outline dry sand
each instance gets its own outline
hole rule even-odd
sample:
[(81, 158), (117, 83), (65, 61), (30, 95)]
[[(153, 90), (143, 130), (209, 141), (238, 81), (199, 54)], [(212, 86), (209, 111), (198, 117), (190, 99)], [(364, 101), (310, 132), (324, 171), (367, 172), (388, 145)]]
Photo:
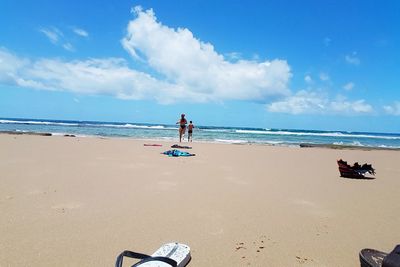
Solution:
[[(126, 249), (152, 254), (163, 242), (176, 241), (188, 244), (192, 250), (192, 266), (358, 266), (358, 251), (366, 246), (388, 251), (400, 242), (400, 151), (387, 151), (338, 150), (319, 148), (297, 148), (248, 145), (235, 145), (192, 143), (195, 158), (173, 158), (159, 154), (172, 144), (162, 141), (163, 147), (144, 147), (142, 140), (0, 135), (0, 266), (113, 266), (117, 254)], [(363, 180), (339, 178), (336, 162), (339, 157), (351, 162), (371, 162), (377, 171), (375, 180)]]

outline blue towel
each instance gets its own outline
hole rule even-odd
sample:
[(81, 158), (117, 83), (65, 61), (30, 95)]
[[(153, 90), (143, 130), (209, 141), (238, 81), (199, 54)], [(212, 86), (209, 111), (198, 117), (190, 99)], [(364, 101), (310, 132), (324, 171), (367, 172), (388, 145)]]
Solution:
[(195, 154), (192, 154), (187, 152), (174, 149), (173, 150), (169, 150), (162, 153), (163, 154), (170, 156), (176, 157), (183, 156), (195, 156)]

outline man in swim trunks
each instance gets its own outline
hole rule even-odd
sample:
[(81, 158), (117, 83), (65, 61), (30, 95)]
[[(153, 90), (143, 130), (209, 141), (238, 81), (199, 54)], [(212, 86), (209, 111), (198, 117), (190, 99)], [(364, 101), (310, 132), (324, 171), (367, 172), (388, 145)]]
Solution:
[(187, 120), (185, 118), (185, 114), (181, 114), (181, 118), (180, 119), (176, 124), (179, 124), (180, 125), (179, 129), (179, 133), (180, 143), (182, 140), (182, 138), (185, 133), (186, 129)]

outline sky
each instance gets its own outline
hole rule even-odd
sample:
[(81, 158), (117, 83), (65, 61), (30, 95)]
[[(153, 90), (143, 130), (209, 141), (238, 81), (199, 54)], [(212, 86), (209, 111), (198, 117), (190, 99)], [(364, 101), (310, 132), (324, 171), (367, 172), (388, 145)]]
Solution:
[(109, 121), (174, 124), (182, 112), (197, 125), (298, 129), (362, 131), (375, 132), (400, 132), (400, 10), (400, 1), (343, 0), (267, 1), (248, 0), (212, 1), (205, 0), (181, 1), (136, 1), (18, 0), (1, 0), (0, 8), (0, 118), (15, 118)]

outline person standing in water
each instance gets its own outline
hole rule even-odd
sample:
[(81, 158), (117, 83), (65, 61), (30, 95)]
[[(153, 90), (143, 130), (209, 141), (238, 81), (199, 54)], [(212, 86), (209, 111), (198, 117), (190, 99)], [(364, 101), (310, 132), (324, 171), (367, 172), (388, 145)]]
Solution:
[(180, 125), (179, 130), (179, 136), (180, 142), (182, 141), (182, 137), (184, 136), (186, 129), (187, 120), (185, 118), (185, 114), (181, 114), (181, 116), (180, 120), (175, 124), (179, 124)]
[(192, 122), (191, 120), (188, 126), (188, 142), (192, 142), (192, 138), (193, 128), (195, 128), (195, 127)]

